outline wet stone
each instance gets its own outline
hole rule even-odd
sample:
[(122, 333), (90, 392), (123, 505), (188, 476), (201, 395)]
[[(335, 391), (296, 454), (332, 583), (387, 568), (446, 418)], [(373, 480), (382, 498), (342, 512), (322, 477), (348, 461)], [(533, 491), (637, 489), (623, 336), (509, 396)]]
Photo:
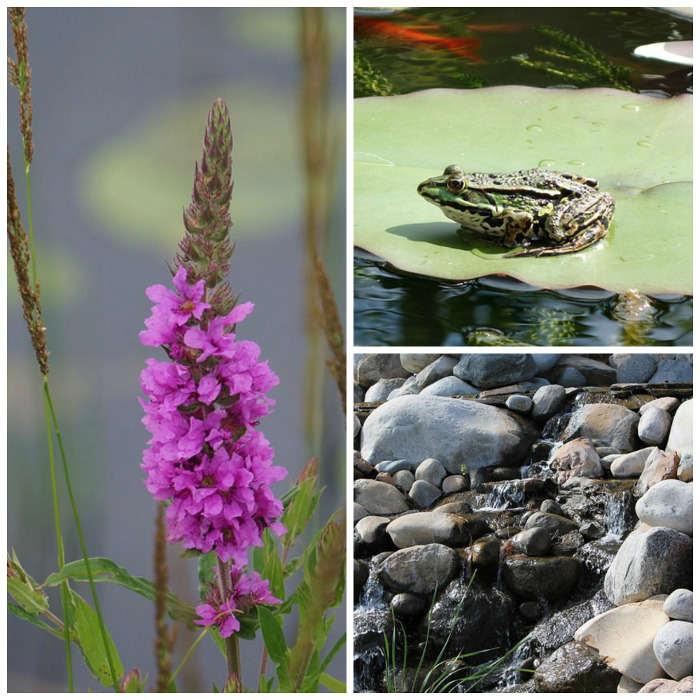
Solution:
[(415, 472), (415, 479), (427, 481), (436, 487), (440, 487), (444, 478), (446, 475), (446, 471), (442, 464), (437, 459), (428, 458), (419, 464)]
[(447, 494), (463, 491), (467, 489), (467, 481), (462, 475), (451, 475), (444, 478), (441, 485), (442, 491)]
[(425, 480), (417, 480), (412, 485), (409, 492), (409, 497), (419, 506), (423, 508), (429, 508), (442, 494), (441, 489)]
[(506, 407), (511, 410), (519, 413), (526, 414), (529, 412), (534, 402), (528, 396), (519, 394), (512, 394), (506, 401)]
[(405, 618), (416, 617), (423, 614), (428, 609), (428, 601), (424, 596), (420, 596), (410, 593), (400, 593), (393, 596), (391, 602), (391, 609), (398, 617)]
[(545, 554), (551, 549), (551, 541), (549, 531), (545, 528), (536, 526), (527, 529), (514, 536), (511, 540), (511, 543), (516, 550), (523, 554), (534, 556), (540, 556)]

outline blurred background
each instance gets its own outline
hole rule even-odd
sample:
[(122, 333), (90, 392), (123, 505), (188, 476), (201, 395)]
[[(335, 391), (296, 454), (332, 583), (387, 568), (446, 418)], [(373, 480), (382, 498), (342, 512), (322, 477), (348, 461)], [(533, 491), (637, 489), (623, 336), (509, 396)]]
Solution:
[[(316, 527), (344, 503), (344, 418), (336, 388), (324, 367), (325, 342), (309, 329), (307, 304), (312, 282), (305, 273), (302, 206), (304, 184), (298, 121), (300, 74), (299, 47), (300, 15), (294, 9), (32, 9), (27, 16), (33, 85), (35, 151), (32, 182), (39, 276), (51, 357), (52, 382), (90, 553), (109, 557), (135, 574), (152, 577), (154, 502), (144, 488), (139, 463), (147, 436), (140, 422), (138, 375), (151, 351), (140, 346), (137, 335), (149, 310), (144, 287), (169, 281), (167, 267), (183, 231), (180, 215), (189, 198), (208, 108), (219, 95), (229, 104), (234, 136), (233, 240), (237, 242), (229, 281), (242, 300), (254, 300), (257, 310), (240, 329), (240, 336), (257, 341), (280, 378), (276, 411), (261, 425), (290, 476), (276, 491), (286, 492), (309, 457), (320, 457), (320, 478), (326, 489)], [(17, 300), (14, 273), (8, 276), (8, 547), (14, 547), (26, 570), (41, 581), (56, 568), (40, 381)], [(8, 620), (8, 690), (13, 691), (60, 691), (66, 689), (62, 642), (11, 616)], [(127, 669), (137, 666), (153, 680), (153, 604), (118, 587), (103, 585), (99, 588), (107, 622)], [(345, 164), (342, 146), (337, 157), (325, 258), (343, 320), (345, 316)], [(325, 9), (332, 54), (331, 106), (333, 135), (345, 144), (345, 8)], [(220, 653), (207, 638), (181, 676), (180, 690), (210, 690), (210, 681), (223, 682), (225, 665)], [(195, 566), (173, 545), (168, 549), (172, 590), (187, 600), (196, 601)], [(8, 144), (16, 173), (20, 173), (21, 143), (17, 127), (16, 90), (8, 89)], [(261, 654), (258, 642), (241, 641), (245, 682), (252, 685)], [(74, 531), (63, 507), (67, 560), (80, 557)], [(76, 685), (80, 690), (101, 689), (76, 658)], [(180, 628), (175, 655), (177, 662), (193, 636)], [(343, 652), (329, 670), (337, 679), (346, 677)], [(345, 612), (339, 609), (331, 643), (344, 631)], [(19, 196), (24, 205), (23, 178), (18, 177)]]

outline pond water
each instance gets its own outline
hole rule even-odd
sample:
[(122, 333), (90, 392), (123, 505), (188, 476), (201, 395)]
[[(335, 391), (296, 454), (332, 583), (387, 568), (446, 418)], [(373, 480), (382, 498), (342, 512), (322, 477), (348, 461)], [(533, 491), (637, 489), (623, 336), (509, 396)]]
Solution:
[[(439, 87), (463, 89), (514, 84), (541, 87), (612, 87), (621, 79), (629, 89), (662, 98), (693, 91), (689, 68), (633, 56), (633, 49), (641, 44), (692, 39), (692, 20), (648, 8), (409, 8), (386, 15), (360, 10), (355, 15), (356, 97), (376, 94), (399, 94)], [(355, 343), (360, 346), (391, 345), (532, 344), (541, 345), (662, 345), (684, 346), (692, 344), (692, 297), (683, 296), (652, 298), (643, 321), (621, 314), (616, 296), (601, 289), (542, 290), (510, 280), (488, 279), (459, 284), (401, 274), (370, 254), (356, 249), (354, 277)], [(566, 73), (573, 65), (552, 56), (550, 52), (568, 51), (565, 35), (587, 42), (601, 54), (601, 70), (588, 77)], [(526, 61), (549, 60), (559, 73), (552, 73), (529, 66)], [(357, 80), (357, 64), (371, 67), (373, 80)], [(534, 47), (542, 47), (550, 54), (538, 53)]]

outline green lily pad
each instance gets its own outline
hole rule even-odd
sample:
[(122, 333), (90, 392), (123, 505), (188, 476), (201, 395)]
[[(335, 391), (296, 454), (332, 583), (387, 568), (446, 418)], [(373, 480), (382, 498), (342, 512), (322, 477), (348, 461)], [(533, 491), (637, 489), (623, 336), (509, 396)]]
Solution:
[[(691, 96), (661, 99), (609, 89), (569, 90), (512, 86), (469, 90), (429, 90), (401, 96), (364, 98), (355, 101), (355, 245), (384, 258), (400, 271), (453, 281), (504, 274), (543, 288), (594, 286), (617, 292), (633, 288), (647, 294), (692, 293), (692, 108)], [(509, 171), (539, 166), (594, 177), (615, 200), (616, 210), (608, 236), (594, 245), (577, 253), (547, 258), (505, 258), (506, 249), (477, 237), (465, 243), (457, 236), (457, 226), (416, 193), (417, 183), (440, 172), (452, 162), (470, 171)]]
[(183, 231), (182, 212), (190, 199), (195, 161), (200, 158), (202, 139), (208, 111), (214, 99), (219, 96), (225, 99), (230, 109), (234, 142), (233, 162), (234, 184), (231, 213), (234, 224), (233, 239), (274, 236), (283, 233), (288, 227), (288, 222), (299, 217), (301, 202), (300, 154), (297, 133), (297, 95), (293, 88), (272, 90), (263, 86), (229, 86), (223, 85), (179, 101), (164, 104), (141, 123), (132, 125), (92, 155), (83, 168), (80, 179), (83, 202), (104, 227), (127, 242), (144, 247), (154, 247), (171, 255)]

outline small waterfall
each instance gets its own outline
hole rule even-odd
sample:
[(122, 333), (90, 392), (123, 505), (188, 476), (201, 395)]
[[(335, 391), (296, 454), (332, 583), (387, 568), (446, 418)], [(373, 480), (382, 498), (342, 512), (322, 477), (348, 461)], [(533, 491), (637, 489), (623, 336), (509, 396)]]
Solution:
[(378, 575), (378, 567), (371, 561), (368, 578), (362, 590), (359, 603), (355, 608), (353, 615), (353, 625), (355, 636), (355, 651), (353, 660), (354, 674), (354, 692), (379, 692), (385, 669), (385, 658), (383, 642), (383, 636), (389, 614), (389, 607), (384, 597), (384, 590)]
[(604, 524), (606, 531), (605, 540), (611, 540), (621, 541), (629, 531), (630, 527), (630, 514), (633, 510), (633, 498), (631, 493), (625, 490), (620, 492), (608, 494), (606, 501), (604, 515)]
[(495, 484), (491, 490), (484, 506), (485, 509), (496, 510), (505, 510), (511, 507), (516, 507), (524, 504), (525, 496), (521, 480), (510, 480)]
[(514, 687), (525, 680), (528, 680), (531, 674), (524, 674), (521, 670), (525, 664), (532, 656), (532, 647), (533, 641), (527, 636), (513, 652), (508, 663), (501, 672), (496, 685), (496, 689), (502, 691), (505, 689)]

